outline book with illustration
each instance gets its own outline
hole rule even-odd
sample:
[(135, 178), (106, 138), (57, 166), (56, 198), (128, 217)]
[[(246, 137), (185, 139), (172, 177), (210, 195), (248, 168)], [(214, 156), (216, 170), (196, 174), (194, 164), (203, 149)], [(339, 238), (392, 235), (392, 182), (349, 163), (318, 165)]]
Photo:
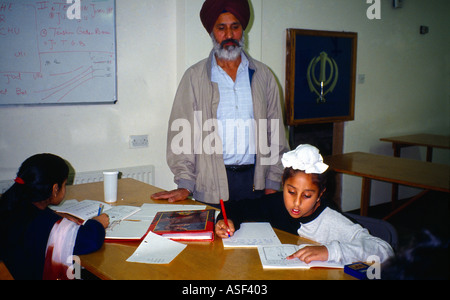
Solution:
[(158, 212), (155, 217), (150, 227), (150, 231), (151, 231), (162, 236), (173, 240), (192, 241), (214, 241), (214, 231), (215, 209), (207, 209), (205, 210), (171, 211), (165, 212)]

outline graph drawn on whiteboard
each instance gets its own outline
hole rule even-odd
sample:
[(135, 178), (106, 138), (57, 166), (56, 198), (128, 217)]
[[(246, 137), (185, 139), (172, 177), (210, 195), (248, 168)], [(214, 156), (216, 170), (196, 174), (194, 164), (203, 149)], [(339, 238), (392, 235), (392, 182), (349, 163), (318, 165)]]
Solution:
[(47, 104), (92, 103), (113, 103), (117, 100), (116, 83), (115, 0), (80, 0), (80, 18), (68, 19), (67, 12), (72, 4), (66, 4), (67, 1), (45, 0), (34, 1), (26, 0), (0, 0), (0, 105)]

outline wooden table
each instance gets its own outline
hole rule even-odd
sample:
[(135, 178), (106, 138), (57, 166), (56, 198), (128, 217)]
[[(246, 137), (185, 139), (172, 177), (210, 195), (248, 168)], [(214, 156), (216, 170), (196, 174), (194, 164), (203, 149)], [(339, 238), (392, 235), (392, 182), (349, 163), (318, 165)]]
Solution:
[[(258, 253), (256, 249), (224, 249), (221, 239), (217, 237), (213, 243), (203, 242), (189, 242), (187, 247), (168, 265), (145, 264), (125, 262), (127, 258), (133, 254), (140, 242), (105, 243), (99, 251), (86, 255), (80, 256), (82, 266), (101, 279), (153, 279), (202, 280), (243, 279), (247, 280), (308, 279), (352, 279), (354, 278), (344, 273), (343, 269), (278, 270), (263, 270)], [(131, 179), (120, 179), (118, 183), (118, 198), (117, 205), (131, 205), (140, 206), (144, 203), (168, 203), (165, 201), (157, 201), (149, 199), (151, 194), (162, 189)], [(90, 199), (103, 201), (103, 182), (67, 186), (66, 199), (75, 199), (79, 200)], [(282, 243), (299, 244), (312, 242), (294, 235), (274, 229)], [(196, 204), (191, 199), (176, 204)]]
[[(437, 135), (433, 134), (415, 134), (411, 135), (393, 137), (381, 138), (381, 141), (391, 142), (394, 152), (394, 157), (401, 157), (401, 149), (405, 147), (418, 146), (423, 146), (427, 148), (426, 157), (426, 162), (432, 162), (433, 148), (450, 149), (450, 136)], [(391, 200), (393, 209), (395, 207), (395, 203), (398, 198), (398, 184), (393, 183), (392, 187)]]
[(450, 149), (450, 136), (437, 135), (433, 134), (413, 134), (415, 135), (410, 135), (394, 137), (380, 138), (381, 141), (391, 142), (394, 150), (394, 157), (400, 157), (401, 153), (401, 148), (405, 147), (416, 146), (425, 146), (427, 149), (426, 161), (431, 162), (432, 160), (432, 152), (433, 148)]
[(325, 157), (325, 162), (336, 172), (362, 177), (361, 206), (361, 215), (367, 216), (370, 201), (371, 179), (394, 183), (430, 190), (445, 192), (450, 192), (450, 166), (414, 160), (367, 153), (359, 152), (349, 153), (329, 156)]

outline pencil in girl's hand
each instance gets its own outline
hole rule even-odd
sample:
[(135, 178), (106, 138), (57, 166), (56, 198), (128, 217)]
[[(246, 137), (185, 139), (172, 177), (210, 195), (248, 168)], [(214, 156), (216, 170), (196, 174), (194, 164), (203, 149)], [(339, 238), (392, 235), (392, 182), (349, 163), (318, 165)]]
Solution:
[(227, 227), (228, 237), (230, 237), (230, 232), (228, 223), (225, 209), (223, 200), (221, 198), (220, 200), (221, 208), (224, 219), (225, 224)]

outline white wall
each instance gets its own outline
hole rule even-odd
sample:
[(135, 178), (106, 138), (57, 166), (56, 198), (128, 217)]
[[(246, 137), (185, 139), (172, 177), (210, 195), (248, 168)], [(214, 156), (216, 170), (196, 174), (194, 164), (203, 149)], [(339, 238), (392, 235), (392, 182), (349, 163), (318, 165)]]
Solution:
[[(12, 178), (21, 162), (34, 153), (51, 152), (66, 158), (78, 172), (148, 164), (156, 165), (156, 185), (166, 189), (173, 188), (173, 177), (165, 162), (165, 150), (167, 123), (178, 82), (186, 68), (206, 56), (211, 48), (211, 42), (199, 19), (199, 10), (204, 0), (117, 0), (117, 14), (118, 103), (114, 105), (21, 107), (0, 107), (0, 180)], [(381, 137), (420, 132), (449, 134), (450, 130), (450, 40), (446, 24), (450, 3), (446, 0), (405, 0), (403, 9), (392, 9), (390, 0), (381, 0), (381, 20), (368, 20), (365, 14), (370, 5), (360, 0), (251, 0), (254, 15), (247, 37), (249, 43), (248, 50), (253, 57), (266, 63), (273, 71), (284, 92), (285, 72), (285, 28), (296, 28), (359, 32), (357, 72), (366, 76), (366, 82), (356, 86), (356, 119), (345, 126), (344, 152), (363, 151), (392, 155), (391, 145), (378, 141)], [(360, 178), (344, 176), (343, 210), (359, 208), (360, 190)], [(390, 201), (390, 185), (377, 182), (373, 183), (373, 203)], [(150, 146), (143, 149), (128, 149), (128, 136), (136, 134), (149, 134)], [(415, 146), (404, 150), (404, 157), (423, 159), (425, 152)], [(449, 163), (449, 151), (435, 151), (436, 161)], [(419, 35), (419, 25), (429, 25), (430, 34)], [(407, 196), (414, 192), (404, 187), (400, 195)]]

